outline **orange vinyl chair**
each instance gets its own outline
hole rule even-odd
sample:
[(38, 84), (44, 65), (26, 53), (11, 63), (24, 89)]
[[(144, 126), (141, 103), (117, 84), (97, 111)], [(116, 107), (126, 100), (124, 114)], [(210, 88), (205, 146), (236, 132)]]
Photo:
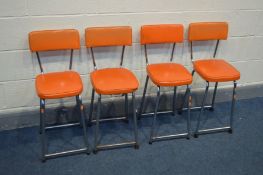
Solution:
[[(133, 73), (127, 69), (122, 67), (123, 60), (125, 48), (125, 46), (132, 46), (132, 31), (131, 27), (125, 26), (116, 26), (114, 27), (97, 27), (87, 28), (85, 31), (86, 43), (86, 47), (90, 49), (94, 67), (95, 71), (91, 72), (90, 77), (91, 83), (93, 87), (89, 118), (89, 123), (96, 122), (96, 127), (94, 145), (95, 143), (94, 153), (97, 153), (98, 150), (128, 146), (134, 146), (136, 150), (139, 148), (138, 141), (137, 120), (135, 108), (135, 91), (138, 89), (139, 83), (137, 79)], [(128, 95), (130, 92), (132, 95), (133, 108), (134, 130), (135, 139), (134, 141), (118, 143), (114, 144), (103, 145), (99, 145), (98, 141), (99, 129), (99, 121), (105, 121), (123, 119), (128, 120)], [(98, 47), (106, 47), (109, 46), (122, 46), (122, 51), (120, 63), (120, 67), (116, 68), (112, 68), (98, 69), (96, 64), (94, 55), (93, 48)], [(126, 117), (100, 119), (101, 107), (101, 95), (116, 95), (121, 94), (125, 96), (125, 107)], [(95, 91), (98, 95), (98, 100), (96, 120), (92, 120), (92, 116), (94, 99)]]
[[(191, 57), (193, 64), (194, 69), (192, 73), (197, 72), (206, 82), (206, 87), (204, 96), (202, 102), (201, 106), (201, 110), (199, 114), (197, 125), (194, 135), (194, 137), (198, 137), (199, 134), (205, 134), (214, 132), (218, 132), (227, 131), (232, 134), (233, 126), (233, 119), (234, 109), (236, 97), (236, 88), (237, 84), (236, 81), (240, 79), (240, 72), (229, 63), (223, 59), (217, 59), (215, 58), (219, 43), (220, 40), (226, 40), (228, 36), (228, 24), (225, 22), (200, 22), (198, 23), (190, 23), (189, 28), (188, 39), (190, 43)], [(218, 128), (213, 128), (209, 129), (199, 130), (200, 123), (202, 112), (206, 109), (214, 110), (214, 105), (218, 83), (221, 82), (228, 82), (233, 80), (234, 86), (233, 91), (231, 111), (230, 118), (230, 122), (229, 126)], [(212, 59), (199, 59), (193, 62), (193, 41), (207, 41), (209, 40), (217, 40), (214, 52)], [(214, 82), (215, 86), (213, 94), (211, 106), (204, 106), (206, 99), (209, 87), (209, 82)]]
[[(36, 53), (41, 73), (37, 76), (35, 81), (36, 91), (40, 99), (40, 130), (42, 150), (42, 161), (52, 158), (80, 153), (89, 153), (89, 147), (87, 138), (86, 127), (84, 116), (84, 110), (80, 94), (82, 93), (83, 87), (82, 81), (79, 74), (76, 72), (71, 70), (72, 66), (73, 56), (73, 49), (80, 49), (80, 42), (78, 30), (68, 29), (65, 30), (52, 30), (34, 31), (29, 33), (29, 40), (30, 50)], [(64, 127), (74, 126), (77, 125), (82, 125), (83, 131), (83, 137), (85, 146), (84, 148), (60, 152), (54, 153), (48, 153), (46, 137), (46, 130)], [(45, 126), (45, 120), (47, 116), (45, 114), (45, 101), (48, 99), (58, 99), (68, 97), (72, 97), (75, 96), (76, 98), (77, 105), (80, 111), (80, 122), (60, 125)], [(40, 58), (39, 51), (52, 51), (54, 50), (71, 50), (69, 69), (69, 71), (59, 72), (44, 73)]]
[[(173, 63), (173, 58), (175, 46), (176, 43), (181, 43), (185, 40), (183, 38), (184, 32), (183, 25), (179, 24), (161, 24), (159, 25), (145, 25), (141, 27), (141, 45), (144, 45), (145, 51), (146, 65), (147, 75), (145, 85), (138, 116), (141, 116), (154, 114), (151, 130), (149, 143), (152, 144), (151, 142), (166, 139), (170, 139), (182, 137), (190, 138), (190, 112), (191, 100), (190, 85), (192, 82), (192, 76), (190, 72), (181, 64)], [(187, 132), (173, 135), (155, 136), (155, 126), (157, 114), (162, 113), (166, 113), (173, 112), (175, 115), (175, 108), (176, 92), (177, 86), (182, 86), (187, 85), (186, 93), (188, 96), (188, 105), (187, 128)], [(168, 63), (149, 64), (147, 52), (147, 44), (163, 44), (165, 43), (173, 43), (172, 54), (171, 52), (170, 62)], [(160, 95), (160, 87), (174, 87), (173, 107), (173, 111), (167, 111), (157, 112), (158, 110)], [(145, 96), (147, 88), (149, 78), (157, 87), (157, 93), (156, 104), (154, 113), (146, 113), (142, 114), (144, 106)]]

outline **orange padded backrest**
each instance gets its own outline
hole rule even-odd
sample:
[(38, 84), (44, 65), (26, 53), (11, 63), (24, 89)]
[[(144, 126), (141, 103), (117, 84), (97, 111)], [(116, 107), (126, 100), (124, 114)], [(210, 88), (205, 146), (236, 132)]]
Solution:
[(31, 51), (41, 51), (58, 50), (75, 49), (79, 49), (80, 47), (80, 42), (79, 33), (77, 30), (71, 29), (66, 29), (64, 30), (50, 30), (34, 31), (29, 33), (29, 43)]
[(189, 25), (188, 38), (189, 41), (194, 41), (211, 40), (226, 40), (228, 36), (228, 23), (224, 22), (200, 22), (198, 23), (192, 23)]
[(142, 45), (145, 44), (153, 44), (170, 43), (183, 42), (184, 29), (183, 25), (179, 24), (160, 24), (158, 25), (145, 25), (141, 27), (141, 41), (140, 41)]
[(112, 46), (117, 46), (132, 45), (132, 31), (131, 27), (127, 26), (115, 26), (113, 27), (98, 27), (86, 28), (85, 33), (86, 48), (87, 47), (93, 47)]

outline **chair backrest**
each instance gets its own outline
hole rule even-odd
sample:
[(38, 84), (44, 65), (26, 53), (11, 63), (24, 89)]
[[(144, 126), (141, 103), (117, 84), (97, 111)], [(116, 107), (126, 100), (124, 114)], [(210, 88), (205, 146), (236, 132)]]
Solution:
[(179, 43), (183, 42), (184, 36), (184, 29), (183, 25), (179, 24), (160, 24), (158, 25), (144, 25), (141, 27), (141, 31), (140, 34), (141, 38), (140, 42), (142, 45), (147, 44), (153, 44), (172, 43)]
[(109, 27), (94, 27), (86, 28), (85, 33), (85, 38), (86, 48), (90, 48), (92, 57), (93, 63), (95, 70), (97, 69), (95, 58), (93, 50), (94, 47), (116, 46), (122, 46), (122, 51), (120, 63), (120, 67), (121, 65), (122, 67), (125, 48), (125, 46), (131, 46), (132, 44), (132, 28), (129, 26), (113, 26)]
[(188, 40), (190, 41), (194, 41), (213, 40), (226, 40), (228, 36), (228, 23), (224, 22), (199, 22), (195, 23), (191, 23), (189, 26), (188, 35)]
[(228, 23), (226, 22), (198, 22), (196, 23), (192, 23), (189, 25), (188, 34), (188, 39), (190, 42), (191, 60), (193, 60), (193, 41), (200, 41), (217, 40), (213, 56), (213, 58), (215, 58), (220, 40), (226, 40), (228, 36)]
[(145, 55), (146, 62), (147, 66), (149, 64), (147, 50), (147, 44), (158, 44), (173, 43), (172, 54), (171, 52), (170, 62), (172, 62), (174, 53), (175, 45), (177, 43), (182, 43), (184, 40), (184, 28), (182, 24), (158, 24), (154, 25), (143, 25), (141, 28), (140, 37), (140, 41), (141, 45), (144, 45)]
[(79, 33), (77, 30), (73, 29), (66, 29), (62, 30), (49, 30), (33, 31), (29, 33), (29, 43), (30, 49), (32, 52), (36, 52), (37, 57), (40, 69), (43, 74), (43, 69), (40, 58), (38, 51), (44, 51), (65, 50), (71, 50), (69, 68), (70, 69), (72, 68), (73, 50), (76, 49), (80, 49), (80, 40)]
[(87, 47), (89, 48), (94, 47), (113, 46), (128, 46), (132, 45), (132, 28), (128, 26), (114, 26), (112, 27), (96, 27), (86, 28), (85, 33), (86, 48)]
[(37, 31), (33, 31), (29, 33), (29, 40), (30, 50), (33, 51), (44, 51), (59, 50), (76, 49), (80, 49), (80, 40), (79, 33), (77, 30), (73, 29), (67, 29), (63, 30), (47, 30)]

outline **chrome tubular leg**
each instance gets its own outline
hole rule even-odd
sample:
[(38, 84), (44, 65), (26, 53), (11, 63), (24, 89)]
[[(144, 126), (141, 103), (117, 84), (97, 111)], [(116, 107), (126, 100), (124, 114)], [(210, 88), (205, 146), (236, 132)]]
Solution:
[[(183, 102), (178, 112), (178, 114), (182, 114), (183, 109), (186, 102), (187, 95), (188, 91), (188, 88), (187, 88), (183, 98)], [(195, 70), (192, 71), (192, 76), (194, 76)], [(190, 90), (190, 89), (189, 88), (189, 90)]]
[(176, 97), (177, 87), (174, 87), (174, 91), (173, 100), (173, 106), (172, 107), (174, 115), (176, 115)]
[(195, 70), (192, 71), (192, 76), (194, 76)]
[(40, 102), (40, 119), (41, 123), (40, 121), (41, 135), (40, 133), (41, 138), (42, 154), (41, 158), (43, 163), (44, 162), (46, 161), (46, 157), (45, 156), (47, 153), (47, 144), (46, 140), (45, 125), (45, 100), (41, 99)]
[(79, 123), (82, 123), (83, 135), (83, 139), (85, 146), (87, 150), (87, 154), (91, 153), (89, 152), (89, 148), (88, 137), (87, 135), (86, 124), (84, 116), (84, 107), (82, 103), (82, 100), (80, 95), (79, 94), (76, 98), (77, 100), (78, 106), (80, 110), (80, 118), (81, 122)]
[(145, 84), (143, 94), (141, 101), (141, 103), (138, 114), (138, 118), (139, 120), (143, 111), (144, 106), (145, 96), (147, 89), (148, 84), (149, 76), (147, 75)]
[(212, 103), (210, 110), (213, 111), (214, 109), (214, 104), (217, 90), (218, 82), (217, 83), (216, 81), (215, 86), (213, 94)]
[(134, 131), (136, 145), (135, 143), (135, 149), (139, 149), (138, 138), (138, 134), (137, 119), (136, 109), (135, 100), (135, 92), (133, 92), (132, 95), (133, 111), (133, 115), (134, 125)]
[(40, 121), (39, 128), (39, 134), (42, 134), (42, 119), (41, 114), (42, 116), (41, 111), (41, 99), (40, 101), (40, 114), (39, 123)]
[(230, 128), (229, 133), (232, 133), (233, 129), (233, 117), (234, 113), (235, 103), (237, 97), (236, 96), (236, 88), (237, 84), (235, 80), (234, 83), (234, 85), (232, 99), (231, 111), (230, 120)]
[(187, 94), (188, 92), (188, 88), (187, 88), (184, 95), (182, 104), (181, 105), (181, 106), (178, 111), (178, 114), (182, 114), (183, 109), (186, 102)]
[(93, 151), (96, 155), (97, 151), (98, 142), (99, 128), (99, 124), (101, 105), (101, 96), (99, 93), (98, 102), (97, 110), (96, 121), (95, 136), (94, 143), (94, 147), (95, 147)]
[(201, 107), (201, 111), (199, 113), (197, 124), (197, 125), (194, 136), (196, 139), (198, 137), (198, 133), (201, 117), (201, 116), (204, 110), (204, 105), (208, 91), (209, 87), (209, 82), (207, 82), (206, 87), (205, 93), (203, 99)]
[[(81, 107), (80, 98), (79, 96), (76, 96), (76, 101), (77, 109), (81, 109), (79, 108)], [(79, 122), (81, 127), (83, 127), (84, 124), (81, 117), (82, 117), (81, 114), (82, 116), (82, 111), (80, 110), (80, 117)]]
[(127, 122), (128, 122), (128, 115), (129, 117), (128, 108), (128, 94), (125, 94), (125, 114)]
[(152, 144), (154, 135), (154, 130), (156, 121), (158, 106), (159, 106), (160, 92), (160, 88), (158, 85), (157, 95), (156, 100), (156, 104), (154, 114), (152, 125), (151, 129), (150, 138), (149, 144)]
[(187, 86), (188, 92), (188, 102), (187, 117), (187, 129), (188, 135), (187, 139), (190, 139), (191, 133), (191, 116), (190, 111), (191, 113), (190, 109), (191, 110), (192, 103), (191, 88), (188, 84)]
[(92, 94), (90, 107), (89, 116), (88, 125), (91, 126), (92, 124), (92, 115), (93, 111), (94, 97), (95, 92), (93, 88), (92, 90)]

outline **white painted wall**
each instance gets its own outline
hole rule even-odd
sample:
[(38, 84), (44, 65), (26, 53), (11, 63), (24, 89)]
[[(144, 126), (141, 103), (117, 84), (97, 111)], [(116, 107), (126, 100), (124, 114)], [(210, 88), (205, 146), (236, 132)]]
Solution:
[[(84, 30), (86, 27), (99, 26), (128, 25), (133, 27), (133, 46), (127, 48), (124, 61), (124, 66), (132, 70), (140, 80), (141, 84), (140, 89), (137, 94), (141, 96), (145, 78), (145, 65), (144, 54), (139, 43), (139, 30), (141, 25), (148, 24), (171, 23), (183, 23), (187, 30), (188, 23), (202, 21), (225, 21), (229, 22), (230, 31), (228, 40), (222, 42), (219, 48), (218, 57), (223, 58), (229, 61), (241, 71), (241, 78), (239, 85), (244, 86), (257, 83), (263, 83), (263, 0), (257, 0), (168, 0), (77, 0), (73, 1), (67, 0), (50, 0), (46, 1), (40, 0), (0, 0), (0, 109), (0, 113), (19, 112), (17, 111), (36, 109), (39, 102), (35, 92), (34, 82), (34, 78), (39, 72), (35, 54), (31, 54), (28, 48), (28, 33), (33, 30), (52, 29), (74, 28), (80, 30), (82, 48), (79, 52), (75, 52), (75, 57), (73, 68), (81, 74), (85, 87), (83, 95), (85, 102), (89, 102), (91, 87), (89, 81), (89, 72), (92, 71), (92, 64), (90, 56), (84, 45)], [(53, 52), (40, 54), (44, 57), (53, 56), (54, 58), (47, 58), (42, 60), (47, 71), (58, 70), (62, 70), (68, 68), (68, 52)], [(96, 49), (99, 67), (118, 65), (119, 61), (120, 52), (114, 53), (121, 50), (114, 48), (107, 49)], [(168, 45), (161, 46), (158, 45), (150, 47), (150, 62), (156, 62), (168, 60), (169, 52), (172, 48)], [(191, 70), (192, 69), (187, 41), (176, 48), (175, 61), (183, 64)], [(212, 56), (212, 51), (208, 52), (211, 43), (199, 45), (196, 49), (195, 57), (207, 57)], [(196, 76), (192, 87), (197, 88), (203, 86), (203, 81)], [(48, 104), (55, 104), (59, 102), (58, 100), (51, 100)], [(61, 53), (67, 59), (62, 59), (58, 57), (58, 53)], [(73, 99), (66, 99), (67, 102), (73, 102)], [(115, 65), (112, 57), (116, 57)], [(152, 87), (150, 93), (155, 91)]]

